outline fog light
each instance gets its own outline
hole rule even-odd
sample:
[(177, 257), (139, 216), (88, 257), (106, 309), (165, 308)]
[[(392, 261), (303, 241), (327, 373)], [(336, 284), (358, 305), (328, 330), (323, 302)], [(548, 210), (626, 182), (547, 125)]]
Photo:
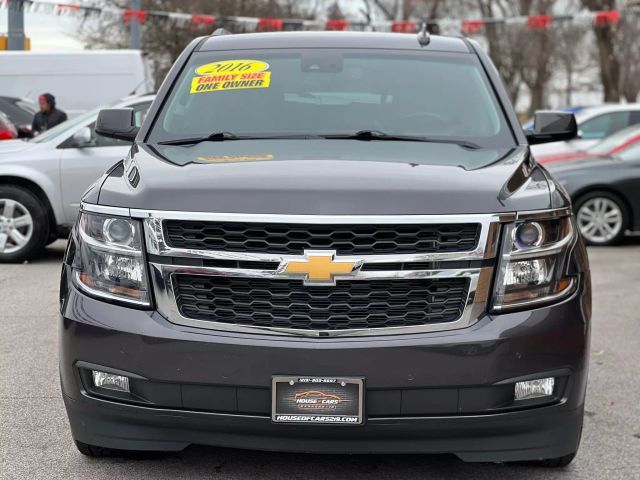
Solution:
[(538, 379), (529, 381), (517, 382), (515, 385), (515, 400), (517, 401), (537, 398), (547, 396), (551, 396), (553, 393), (555, 380), (552, 376), (548, 378)]
[(129, 385), (129, 377), (118, 375), (92, 370), (93, 382), (96, 387), (128, 393), (130, 392)]

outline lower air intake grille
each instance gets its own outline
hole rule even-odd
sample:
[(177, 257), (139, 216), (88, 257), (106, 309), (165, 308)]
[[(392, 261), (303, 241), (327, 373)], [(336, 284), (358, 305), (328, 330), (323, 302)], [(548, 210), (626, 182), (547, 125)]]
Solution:
[(441, 279), (410, 279), (355, 281), (338, 281), (336, 286), (306, 286), (299, 280), (282, 280), (190, 275), (181, 275), (173, 277), (174, 290), (179, 311), (185, 317), (199, 320), (220, 322), (234, 325), (285, 328), (305, 330), (334, 330), (412, 326), (456, 321), (462, 316), (468, 293), (468, 280), (463, 278)]

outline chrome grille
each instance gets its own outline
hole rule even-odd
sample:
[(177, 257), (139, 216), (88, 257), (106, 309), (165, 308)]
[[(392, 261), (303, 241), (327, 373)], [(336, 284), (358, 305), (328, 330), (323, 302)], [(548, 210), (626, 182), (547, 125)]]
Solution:
[(470, 251), (477, 247), (480, 230), (480, 225), (475, 223), (423, 224), (402, 224), (392, 225), (361, 224), (347, 225), (240, 222), (216, 222), (181, 220), (167, 220), (164, 224), (164, 234), (167, 245), (174, 248), (223, 251), (228, 252), (258, 252), (278, 254), (299, 255), (306, 250), (318, 250), (323, 249), (334, 250), (341, 255), (361, 255), (454, 252)]
[[(267, 335), (299, 335), (320, 337), (384, 335), (452, 330), (470, 326), (480, 318), (485, 310), (493, 273), (501, 224), (514, 218), (512, 214), (364, 216), (344, 215), (279, 215), (131, 210), (131, 216), (144, 220), (146, 243), (158, 312), (173, 323), (196, 328)], [(289, 270), (290, 263), (299, 264), (327, 254), (337, 263), (354, 265), (352, 270), (342, 272), (329, 282), (313, 284), (307, 276)], [(202, 231), (201, 227), (226, 225), (221, 245), (204, 240), (219, 242), (214, 231), (201, 238), (187, 238), (185, 226), (194, 232)], [(302, 232), (307, 236), (295, 239), (295, 248), (289, 242), (291, 232)], [(362, 233), (365, 240), (354, 242), (354, 233)], [(246, 243), (251, 230), (251, 238), (263, 243)], [(417, 245), (421, 245), (433, 251), (418, 251)], [(422, 245), (417, 237), (431, 241)]]
[(283, 280), (263, 278), (239, 278), (220, 276), (180, 275), (173, 277), (175, 295), (179, 311), (184, 317), (235, 325), (305, 330), (320, 330), (324, 331), (412, 326), (455, 321), (461, 316), (467, 299), (469, 282), (467, 278), (398, 280), (342, 281), (331, 287), (306, 286), (298, 280)]

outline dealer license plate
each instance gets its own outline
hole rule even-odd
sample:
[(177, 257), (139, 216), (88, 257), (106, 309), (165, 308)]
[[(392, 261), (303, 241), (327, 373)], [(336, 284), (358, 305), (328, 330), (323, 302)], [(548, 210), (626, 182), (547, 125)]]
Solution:
[(272, 381), (272, 419), (273, 423), (306, 424), (358, 425), (363, 423), (363, 378), (323, 377), (283, 376), (273, 376)]

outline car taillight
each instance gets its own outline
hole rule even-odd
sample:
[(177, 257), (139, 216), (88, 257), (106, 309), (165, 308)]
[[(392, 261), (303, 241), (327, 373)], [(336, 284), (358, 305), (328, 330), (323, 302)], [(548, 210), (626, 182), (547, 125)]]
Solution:
[(4, 128), (5, 129), (0, 128), (0, 140), (14, 139), (17, 138), (17, 133), (14, 129)]

